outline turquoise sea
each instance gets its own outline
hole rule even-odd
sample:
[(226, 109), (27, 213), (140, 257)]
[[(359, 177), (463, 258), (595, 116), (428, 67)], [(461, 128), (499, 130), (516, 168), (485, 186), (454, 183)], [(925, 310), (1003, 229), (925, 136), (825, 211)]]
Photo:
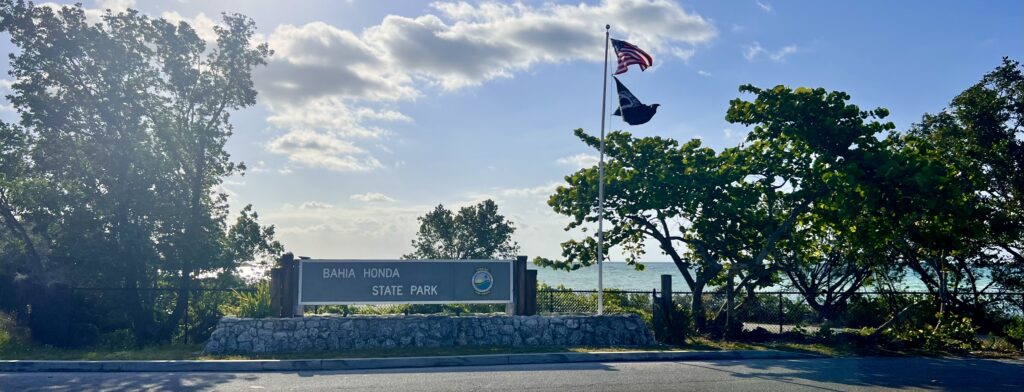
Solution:
[[(604, 266), (604, 287), (608, 289), (647, 291), (654, 289), (660, 290), (660, 275), (665, 274), (672, 275), (673, 291), (689, 291), (681, 274), (674, 264), (670, 262), (647, 262), (643, 271), (637, 271), (632, 267), (623, 262), (606, 262)], [(598, 272), (597, 265), (569, 272), (544, 268), (529, 264), (527, 268), (538, 270), (538, 281), (554, 287), (562, 285), (569, 289), (578, 290), (597, 290)], [(912, 279), (908, 279), (904, 284), (908, 290), (924, 290), (923, 285)], [(780, 286), (769, 289), (785, 289)]]
[[(660, 275), (665, 274), (673, 275), (673, 291), (687, 291), (684, 280), (675, 265), (669, 262), (663, 262), (645, 263), (644, 271), (637, 271), (632, 267), (623, 262), (606, 262), (604, 266), (604, 287), (610, 289), (649, 291), (653, 289), (660, 289)], [(562, 285), (569, 289), (580, 290), (596, 290), (598, 282), (598, 266), (589, 267), (569, 272), (540, 267), (530, 264), (528, 269), (538, 269), (538, 281), (554, 287)]]

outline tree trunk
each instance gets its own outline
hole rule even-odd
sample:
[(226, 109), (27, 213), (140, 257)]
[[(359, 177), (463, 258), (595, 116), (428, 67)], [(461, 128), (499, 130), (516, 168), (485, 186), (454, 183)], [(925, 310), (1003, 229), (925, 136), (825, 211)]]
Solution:
[(12, 208), (4, 197), (0, 197), (0, 217), (8, 228), (24, 245), (27, 259), (25, 265), (25, 269), (30, 278), (45, 285), (49, 283), (49, 279), (46, 273), (44, 259), (37, 250), (32, 240), (24, 226), (15, 216)]
[(698, 332), (704, 332), (707, 327), (707, 319), (702, 296), (704, 287), (701, 283), (691, 288), (692, 294), (693, 296), (691, 302), (691, 312), (693, 317), (695, 328)]

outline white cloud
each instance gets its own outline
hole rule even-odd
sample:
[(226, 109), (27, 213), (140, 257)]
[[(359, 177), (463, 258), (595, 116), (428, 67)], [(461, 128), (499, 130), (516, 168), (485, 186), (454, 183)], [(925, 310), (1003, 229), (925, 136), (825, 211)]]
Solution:
[(188, 23), (200, 38), (210, 43), (215, 42), (217, 37), (214, 27), (218, 25), (218, 22), (214, 20), (201, 11), (192, 18), (183, 17), (179, 12), (162, 12), (161, 17), (174, 24), (183, 22)]
[(762, 55), (766, 55), (771, 60), (775, 62), (782, 62), (789, 55), (799, 52), (800, 48), (796, 45), (788, 45), (776, 51), (770, 51), (757, 42), (752, 43), (744, 48), (743, 55), (748, 61), (752, 61)]
[(354, 107), (338, 97), (328, 96), (307, 101), (299, 104), (287, 102), (269, 102), (268, 106), (274, 114), (268, 117), (267, 121), (271, 124), (283, 128), (297, 128), (318, 130), (322, 132), (329, 132), (341, 137), (348, 139), (380, 138), (388, 133), (385, 129), (370, 124), (377, 121), (392, 122), (411, 122), (410, 118), (399, 112), (391, 110), (376, 110), (365, 107)]
[(556, 189), (562, 183), (553, 182), (548, 184), (539, 186), (522, 188), (514, 188), (500, 189), (498, 193), (503, 196), (508, 197), (525, 197), (548, 196), (554, 193)]
[[(321, 22), (278, 26), (266, 39), (276, 53), (266, 68), (258, 70), (255, 76), (258, 88), (271, 113), (268, 122), (289, 134), (300, 130), (321, 134), (354, 147), (362, 139), (385, 139), (389, 133), (379, 122), (410, 122), (409, 116), (383, 105), (419, 99), (425, 86), (437, 86), (445, 90), (455, 90), (478, 85), (497, 78), (506, 78), (539, 64), (575, 61), (600, 61), (604, 21), (616, 21), (614, 34), (654, 53), (668, 53), (685, 60), (696, 54), (696, 47), (710, 42), (718, 33), (710, 21), (668, 0), (606, 0), (596, 4), (565, 5), (548, 3), (542, 5), (508, 4), (492, 1), (475, 4), (447, 1), (431, 3), (432, 12), (414, 17), (388, 15), (379, 23), (357, 33)], [(303, 159), (305, 165), (330, 165), (335, 169), (351, 166), (329, 159), (310, 159), (291, 154), (291, 160)], [(271, 152), (290, 153), (279, 148)]]
[(134, 8), (136, 4), (136, 0), (100, 0), (97, 2), (100, 9), (110, 9), (116, 12), (125, 10), (129, 8)]
[(705, 77), (711, 77), (712, 75), (712, 74), (703, 70), (698, 70), (698, 75)]
[(755, 42), (745, 48), (743, 55), (748, 61), (751, 61), (761, 53), (765, 52), (765, 49), (757, 42)]
[(321, 133), (305, 130), (294, 130), (267, 143), (267, 149), (271, 152), (287, 155), (290, 161), (309, 167), (320, 167), (338, 171), (366, 171), (384, 167), (376, 158), (367, 155), (366, 151), (332, 134)]
[(723, 131), (725, 138), (730, 139), (732, 139), (735, 135), (734, 131), (731, 129), (727, 128), (723, 130)]
[(334, 207), (333, 205), (326, 203), (315, 201), (307, 201), (298, 206), (301, 209), (311, 209), (315, 210), (330, 209)]
[(370, 203), (375, 202), (394, 202), (394, 199), (381, 193), (369, 192), (362, 194), (354, 194), (350, 196), (350, 200)]
[(585, 153), (581, 153), (570, 156), (559, 158), (556, 161), (557, 163), (574, 167), (579, 169), (591, 167), (598, 164), (599, 158), (597, 155)]
[(246, 174), (253, 173), (251, 174), (261, 173), (265, 173), (271, 171), (265, 161), (261, 160), (253, 164), (246, 164)]
[(769, 13), (772, 12), (772, 6), (769, 4), (762, 2), (758, 0), (755, 0), (756, 5), (764, 11)]
[(784, 47), (778, 51), (770, 55), (770, 58), (774, 61), (779, 62), (784, 60), (786, 56), (799, 52), (799, 48), (795, 45), (789, 45)]
[(0, 112), (8, 111), (11, 112), (16, 111), (8, 101), (5, 96), (11, 94), (14, 81), (9, 79), (0, 79)]
[(383, 59), (383, 53), (371, 46), (360, 36), (322, 22), (313, 22), (302, 26), (282, 25), (277, 27), (267, 40), (275, 54), (269, 65), (256, 76), (261, 90), (270, 100), (293, 102), (297, 104), (327, 96), (332, 97), (373, 101), (391, 101), (417, 98), (421, 94), (412, 84), (411, 78), (400, 70), (394, 68)]
[(261, 213), (261, 217), (276, 225), (280, 240), (290, 249), (300, 255), (324, 258), (397, 258), (409, 251), (409, 240), (414, 236), (418, 223), (415, 218), (431, 210), (431, 206), (396, 206), (389, 204), (372, 204), (368, 203), (346, 208), (318, 209), (304, 209), (287, 206)]

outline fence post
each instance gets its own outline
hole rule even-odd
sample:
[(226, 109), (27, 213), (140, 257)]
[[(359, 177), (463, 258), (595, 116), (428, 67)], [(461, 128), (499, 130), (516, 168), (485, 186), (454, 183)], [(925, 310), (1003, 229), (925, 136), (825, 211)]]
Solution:
[(304, 314), (304, 306), (300, 305), (298, 301), (299, 297), (300, 266), (301, 260), (307, 260), (311, 258), (299, 255), (299, 260), (292, 259), (287, 267), (289, 288), (288, 293), (289, 312), (288, 317), (302, 317)]
[(513, 315), (524, 315), (526, 312), (526, 286), (527, 256), (517, 256), (513, 265), (513, 274), (512, 278), (513, 288)]
[(549, 306), (549, 313), (553, 314), (554, 312), (554, 291), (550, 289), (548, 290), (549, 302), (548, 300)]
[(778, 306), (778, 316), (779, 330), (779, 334), (783, 334), (783, 319), (784, 315), (783, 310), (783, 293), (780, 291), (778, 294), (779, 305)]
[(668, 274), (662, 274), (661, 277), (661, 287), (662, 293), (661, 302), (662, 310), (666, 317), (670, 316), (670, 311), (673, 305), (672, 300), (672, 276)]
[(652, 318), (652, 325), (657, 316), (657, 308), (658, 308), (657, 304), (658, 300), (657, 295), (657, 289), (652, 288), (652, 292), (651, 303), (652, 309), (651, 307), (652, 313), (651, 312)]
[(535, 315), (538, 313), (537, 306), (537, 270), (526, 270), (525, 283), (525, 310), (524, 315)]
[(286, 299), (288, 291), (286, 282), (288, 277), (286, 270), (287, 266), (290, 262), (291, 256), (290, 252), (281, 257), (274, 267), (270, 271), (270, 281), (271, 313), (273, 317), (286, 317), (291, 315), (285, 313), (289, 303)]

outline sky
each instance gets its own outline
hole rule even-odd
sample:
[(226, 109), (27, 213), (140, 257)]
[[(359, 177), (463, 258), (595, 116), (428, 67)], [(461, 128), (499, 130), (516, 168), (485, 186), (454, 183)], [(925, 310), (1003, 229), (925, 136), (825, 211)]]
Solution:
[[(491, 197), (517, 229), (514, 237), (526, 256), (559, 257), (559, 243), (582, 234), (563, 230), (569, 219), (554, 213), (545, 201), (566, 175), (596, 162), (598, 154), (571, 135), (579, 127), (594, 135), (600, 132), (604, 25), (611, 24), (611, 37), (635, 43), (653, 56), (655, 65), (643, 72), (634, 66), (620, 78), (641, 101), (663, 105), (649, 123), (633, 127), (611, 117), (608, 129), (687, 140), (697, 138), (716, 150), (741, 143), (747, 130), (724, 120), (729, 100), (743, 97), (739, 85), (813, 87), (845, 91), (860, 108), (887, 107), (898, 130), (904, 130), (925, 113), (941, 111), (953, 97), (996, 67), (1004, 55), (1024, 61), (1024, 2), (880, 1), (835, 2), (751, 0), (727, 1), (615, 0), (575, 2), (347, 1), (83, 0), (93, 19), (103, 9), (135, 8), (148, 15), (189, 22), (208, 40), (222, 12), (238, 12), (256, 20), (259, 39), (267, 41), (275, 52), (268, 65), (255, 71), (258, 105), (232, 113), (235, 132), (227, 147), (234, 160), (246, 163), (247, 173), (227, 179), (223, 186), (235, 210), (252, 203), (263, 224), (275, 224), (279, 240), (294, 254), (319, 258), (396, 258), (410, 251), (419, 217), (439, 204), (456, 209)], [(0, 62), (0, 94), (10, 94), (9, 64)], [(5, 98), (0, 101), (0, 120), (18, 119)], [(6, 55), (15, 49), (3, 35), (0, 50)], [(645, 261), (666, 259), (651, 247)], [(621, 259), (621, 252), (612, 248), (611, 259)]]

